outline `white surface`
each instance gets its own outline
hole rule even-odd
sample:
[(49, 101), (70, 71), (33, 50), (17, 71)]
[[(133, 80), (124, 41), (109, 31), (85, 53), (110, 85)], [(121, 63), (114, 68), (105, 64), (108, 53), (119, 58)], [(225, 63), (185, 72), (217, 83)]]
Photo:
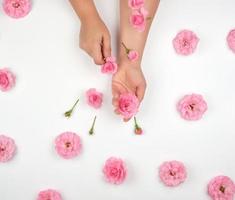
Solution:
[[(54, 188), (61, 192), (65, 200), (91, 200), (95, 199), (130, 200), (134, 199), (163, 200), (183, 199), (188, 200), (202, 200), (209, 199), (206, 193), (206, 185), (212, 177), (222, 174), (227, 175), (235, 180), (235, 147), (234, 143), (235, 117), (235, 90), (235, 55), (227, 47), (225, 39), (229, 30), (235, 27), (235, 0), (168, 0), (162, 1), (152, 27), (142, 64), (148, 83), (148, 90), (138, 118), (145, 131), (144, 136), (135, 136), (132, 132), (133, 125), (132, 121), (126, 124), (112, 113), (110, 90), (110, 77), (101, 74), (96, 66), (92, 62), (78, 47), (79, 22), (66, 0), (39, 0), (34, 2), (32, 11), (25, 19), (15, 20), (8, 17), (0, 9), (0, 67), (10, 67), (17, 75), (17, 85), (11, 93), (0, 93), (0, 133), (5, 134), (14, 138), (18, 147), (17, 155), (10, 163), (0, 164), (0, 200), (25, 200), (36, 199), (37, 194), (41, 189)], [(201, 121), (195, 122), (187, 122), (180, 118), (175, 108), (175, 104), (182, 95), (193, 92), (199, 93), (204, 96), (209, 106), (209, 110)], [(158, 180), (157, 169), (161, 162), (172, 159), (181, 160), (186, 164), (188, 171), (188, 178), (186, 182), (177, 188), (167, 188)], [(76, 131), (82, 138), (84, 148), (81, 156), (72, 160), (62, 160), (55, 152), (53, 148), (53, 140), (60, 133), (67, 130)], [(129, 173), (127, 180), (123, 185), (117, 186), (110, 185), (103, 181), (101, 169), (104, 162), (109, 156), (116, 156), (121, 157), (127, 162)], [(174, 52), (171, 42), (176, 33), (183, 28), (191, 29), (196, 32), (200, 40), (198, 48), (194, 55), (187, 57), (178, 56)], [(110, 28), (114, 45), (116, 40), (118, 20), (118, 1), (100, 1), (96, 0), (102, 16)], [(85, 104), (84, 93), (89, 87), (95, 87), (105, 93), (105, 100), (103, 108), (96, 112)], [(74, 102), (79, 95), (82, 99), (72, 118), (67, 120), (62, 115)], [(91, 138), (87, 133), (95, 114), (98, 115), (95, 135)]]

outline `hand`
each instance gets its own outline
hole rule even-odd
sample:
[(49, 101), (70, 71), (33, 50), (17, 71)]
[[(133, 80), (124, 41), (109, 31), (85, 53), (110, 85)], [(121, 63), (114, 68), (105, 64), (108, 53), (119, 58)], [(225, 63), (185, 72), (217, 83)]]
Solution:
[[(142, 67), (125, 64), (126, 65), (120, 65), (117, 73), (113, 76), (112, 85), (113, 100), (112, 101), (113, 105), (115, 108), (115, 113), (119, 115), (117, 107), (118, 105), (118, 101), (120, 94), (127, 92), (130, 92), (136, 95), (140, 102), (143, 100), (146, 88), (146, 82), (141, 68)], [(128, 121), (130, 119), (124, 119), (124, 121)]]
[(93, 59), (95, 64), (100, 65), (104, 64), (104, 59), (107, 57), (111, 56), (111, 47), (110, 36), (109, 32), (107, 28), (101, 19), (99, 18), (90, 17), (90, 19), (85, 21), (86, 22), (82, 21), (81, 23), (80, 36), (80, 48), (82, 49), (90, 55)]

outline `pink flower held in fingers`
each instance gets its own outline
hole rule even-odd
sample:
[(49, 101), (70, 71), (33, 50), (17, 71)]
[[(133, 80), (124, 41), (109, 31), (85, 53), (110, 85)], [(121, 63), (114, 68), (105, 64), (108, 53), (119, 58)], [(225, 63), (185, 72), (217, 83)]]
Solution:
[(122, 184), (125, 179), (127, 174), (127, 170), (126, 169), (125, 164), (122, 159), (117, 158), (113, 157), (110, 157), (106, 162), (104, 167), (103, 168), (103, 172), (105, 177), (107, 181), (113, 184)]
[(0, 162), (6, 162), (10, 160), (11, 160), (14, 155), (16, 150), (16, 146), (14, 141), (13, 139), (3, 135), (0, 135)]
[(119, 113), (126, 119), (130, 118), (136, 114), (138, 112), (139, 102), (138, 98), (133, 94), (131, 93), (125, 93), (120, 95), (118, 103), (118, 108), (117, 108)]
[(14, 75), (9, 69), (5, 68), (4, 69), (0, 69), (0, 90), (4, 92), (7, 91), (8, 91), (14, 87), (15, 83), (15, 77)]
[(186, 95), (178, 102), (177, 109), (181, 115), (181, 117), (185, 119), (186, 120), (197, 120), (201, 119), (204, 113), (206, 112), (207, 108), (207, 104), (201, 95), (197, 94), (193, 94), (189, 95)]
[(3, 0), (3, 8), (6, 14), (9, 16), (13, 18), (20, 18), (25, 16), (30, 12), (31, 8), (31, 1), (29, 0)]
[(189, 30), (182, 30), (184, 31), (180, 31), (173, 40), (173, 45), (176, 52), (176, 53), (187, 56), (188, 55), (192, 54), (195, 50), (199, 41), (198, 36), (197, 38), (196, 34)]
[(55, 148), (58, 154), (62, 157), (66, 159), (70, 159), (75, 157), (79, 155), (81, 151), (82, 147), (81, 140), (79, 136), (75, 133), (71, 132), (65, 132), (61, 134), (55, 139)]
[(103, 94), (102, 93), (97, 91), (95, 88), (93, 88), (89, 89), (86, 93), (87, 101), (88, 105), (89, 105), (97, 109), (101, 107), (102, 105), (103, 98)]
[(142, 7), (138, 10), (134, 10), (132, 11), (132, 15), (130, 17), (130, 21), (131, 25), (139, 31), (141, 32), (145, 30), (146, 23), (148, 12), (144, 7)]
[(165, 185), (173, 187), (173, 186), (177, 186), (185, 181), (185, 180), (187, 176), (186, 168), (185, 168), (184, 164), (178, 161), (168, 161), (170, 162), (165, 162), (160, 166), (159, 173), (160, 178)]
[(139, 9), (144, 6), (144, 0), (129, 0), (128, 4), (130, 8), (135, 9)]
[(235, 53), (235, 29), (234, 29), (230, 31), (227, 37), (227, 42), (230, 49)]
[(105, 60), (105, 64), (102, 65), (101, 72), (104, 73), (111, 74), (115, 74), (117, 71), (118, 65), (117, 67), (116, 58), (111, 56), (112, 57), (107, 57)]
[(208, 193), (210, 197), (214, 200), (233, 200), (233, 199), (235, 192), (235, 185), (234, 183), (229, 177), (225, 176), (217, 176), (210, 181), (208, 185)]
[(56, 190), (48, 189), (49, 190), (41, 191), (38, 195), (37, 200), (62, 200), (61, 194), (57, 191)]

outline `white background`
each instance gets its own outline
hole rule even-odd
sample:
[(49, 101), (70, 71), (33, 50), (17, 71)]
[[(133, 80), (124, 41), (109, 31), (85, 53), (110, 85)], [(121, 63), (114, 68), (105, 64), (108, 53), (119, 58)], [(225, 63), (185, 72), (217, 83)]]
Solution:
[[(202, 200), (209, 199), (206, 193), (207, 182), (213, 177), (221, 174), (229, 176), (235, 180), (234, 132), (235, 128), (235, 54), (227, 48), (226, 36), (230, 29), (235, 28), (235, 0), (163, 0), (160, 5), (149, 36), (142, 65), (148, 84), (148, 91), (137, 118), (144, 129), (144, 136), (133, 135), (133, 121), (126, 123), (112, 113), (110, 83), (111, 77), (102, 74), (85, 53), (78, 48), (79, 21), (66, 0), (34, 0), (31, 13), (27, 17), (17, 20), (7, 17), (0, 8), (0, 68), (8, 67), (17, 74), (17, 85), (10, 93), (0, 93), (0, 133), (14, 138), (18, 147), (17, 154), (11, 162), (0, 165), (0, 200), (34, 200), (40, 190), (51, 188), (59, 190), (65, 200), (92, 200), (96, 199), (127, 200), (156, 200)], [(184, 121), (176, 111), (175, 105), (182, 96), (193, 92), (202, 94), (210, 107), (202, 120), (195, 122)], [(53, 143), (56, 136), (66, 130), (75, 131), (82, 137), (83, 151), (80, 157), (70, 160), (64, 160), (55, 153)], [(187, 167), (188, 177), (185, 183), (175, 188), (167, 188), (159, 180), (157, 174), (158, 166), (164, 161), (174, 159), (183, 161)], [(101, 170), (104, 162), (110, 156), (122, 157), (126, 162), (129, 171), (127, 180), (120, 186), (108, 185), (103, 179)], [(177, 56), (172, 47), (172, 39), (178, 31), (185, 28), (193, 30), (201, 40), (195, 54), (188, 57)], [(96, 0), (97, 6), (111, 32), (113, 47), (115, 49), (118, 26), (118, 1), (110, 0)], [(97, 111), (85, 104), (84, 92), (91, 86), (105, 93), (103, 108)], [(79, 95), (81, 100), (71, 119), (65, 119), (61, 114), (71, 106)], [(95, 113), (98, 117), (94, 136), (89, 136), (88, 131)]]

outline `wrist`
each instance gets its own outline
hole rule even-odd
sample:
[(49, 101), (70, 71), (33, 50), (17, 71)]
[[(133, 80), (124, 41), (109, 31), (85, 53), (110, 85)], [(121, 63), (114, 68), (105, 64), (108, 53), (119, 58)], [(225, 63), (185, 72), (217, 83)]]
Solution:
[(83, 23), (89, 21), (91, 21), (93, 19), (99, 18), (99, 15), (97, 11), (94, 3), (93, 0), (70, 0), (71, 3), (76, 13), (80, 19), (82, 24)]
[(127, 53), (125, 49), (122, 49), (122, 47), (120, 47), (119, 55), (118, 57), (119, 65), (122, 66), (127, 67), (140, 68), (141, 65), (142, 56), (140, 54), (136, 60), (130, 60), (130, 58), (128, 56), (128, 51)]

